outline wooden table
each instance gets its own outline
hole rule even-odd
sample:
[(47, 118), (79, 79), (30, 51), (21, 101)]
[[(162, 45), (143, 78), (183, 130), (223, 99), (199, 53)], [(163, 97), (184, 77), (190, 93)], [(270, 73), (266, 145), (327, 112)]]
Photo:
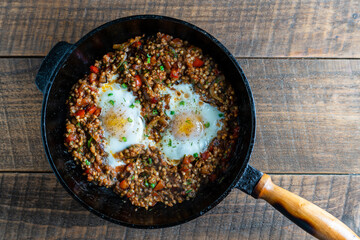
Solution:
[(107, 1), (103, 0), (65, 1), (46, 0), (22, 1), (3, 0), (0, 4), (0, 214), (0, 239), (56, 238), (77, 239), (235, 239), (311, 239), (312, 237), (296, 226), (263, 201), (254, 199), (237, 190), (233, 190), (223, 202), (202, 217), (180, 226), (156, 230), (141, 230), (122, 227), (103, 220), (88, 212), (67, 194), (57, 181), (45, 157), (40, 135), (40, 118), (42, 95), (35, 86), (34, 79), (43, 58), (57, 41), (75, 42), (92, 29), (106, 22), (121, 17), (138, 14), (156, 14), (170, 16), (188, 21), (206, 30), (220, 40), (237, 58), (249, 80), (255, 97), (257, 112), (257, 138), (251, 164), (272, 176), (275, 183), (315, 203), (340, 219), (360, 235), (360, 25), (360, 4), (356, 1), (297, 0), (293, 1), (233, 0), (173, 0), (147, 1), (137, 0)]

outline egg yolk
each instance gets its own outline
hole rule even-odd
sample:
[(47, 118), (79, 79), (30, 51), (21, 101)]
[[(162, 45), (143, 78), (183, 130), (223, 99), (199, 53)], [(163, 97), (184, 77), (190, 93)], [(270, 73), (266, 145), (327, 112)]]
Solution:
[(123, 136), (124, 133), (126, 128), (126, 124), (128, 124), (128, 120), (120, 113), (115, 113), (114, 111), (110, 111), (105, 115), (103, 119), (103, 123), (106, 129), (111, 135), (120, 137)]
[(191, 114), (178, 114), (173, 121), (172, 128), (173, 135), (178, 139), (182, 139), (183, 140), (191, 138), (197, 138), (201, 137), (203, 130), (203, 125), (201, 117), (197, 115)]

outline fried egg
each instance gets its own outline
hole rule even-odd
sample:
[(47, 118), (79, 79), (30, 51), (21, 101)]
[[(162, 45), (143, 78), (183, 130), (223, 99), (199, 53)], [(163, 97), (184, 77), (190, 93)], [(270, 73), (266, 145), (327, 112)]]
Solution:
[(159, 145), (160, 150), (171, 160), (179, 160), (185, 156), (183, 155), (191, 155), (198, 154), (205, 151), (208, 147), (211, 141), (217, 136), (217, 132), (222, 128), (223, 124), (221, 120), (223, 118), (224, 114), (215, 107), (201, 100), (200, 95), (196, 93), (190, 84), (184, 84), (180, 85), (176, 85), (172, 88), (169, 88), (162, 90), (162, 94), (168, 94), (171, 96), (168, 109), (164, 111), (170, 118), (169, 126), (162, 135), (162, 138)]
[(141, 109), (140, 103), (132, 93), (127, 91), (127, 86), (123, 84), (123, 85), (113, 82), (103, 84), (99, 92), (98, 104), (103, 109), (100, 117), (102, 128), (103, 126), (105, 140), (104, 149), (108, 154), (107, 161), (110, 166), (114, 167), (125, 164), (121, 160), (114, 157), (114, 154), (123, 150), (135, 144), (140, 144), (149, 145), (149, 140), (144, 137), (145, 122), (140, 113)]

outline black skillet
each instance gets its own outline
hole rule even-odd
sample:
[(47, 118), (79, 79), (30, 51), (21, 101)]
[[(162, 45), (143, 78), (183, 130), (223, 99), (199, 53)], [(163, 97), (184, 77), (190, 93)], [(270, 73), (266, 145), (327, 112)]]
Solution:
[[(248, 165), (255, 139), (255, 108), (253, 98), (249, 84), (241, 68), (230, 52), (215, 38), (203, 30), (193, 25), (183, 21), (163, 16), (142, 15), (123, 18), (107, 23), (90, 32), (74, 44), (63, 42), (57, 43), (45, 58), (36, 77), (36, 84), (44, 95), (41, 119), (42, 138), (47, 158), (58, 180), (69, 193), (86, 208), (100, 217), (115, 223), (131, 227), (142, 228), (159, 228), (172, 226), (187, 222), (203, 214), (217, 205), (233, 188), (237, 188), (257, 198), (263, 198), (269, 202), (286, 216), (308, 232), (320, 238), (346, 239), (351, 237), (356, 238), (355, 233), (334, 217), (307, 201), (271, 183), (269, 176)], [(152, 35), (158, 32), (163, 32), (188, 41), (194, 45), (201, 48), (215, 59), (224, 73), (226, 78), (233, 86), (239, 99), (240, 116), (239, 121), (241, 128), (236, 150), (230, 162), (230, 166), (221, 178), (201, 189), (195, 198), (170, 208), (158, 203), (151, 211), (135, 207), (126, 200), (113, 193), (112, 190), (97, 186), (85, 180), (80, 169), (74, 162), (64, 146), (65, 121), (67, 109), (65, 103), (72, 85), (88, 71), (89, 67), (98, 59), (111, 50), (114, 43), (121, 43), (137, 35)]]

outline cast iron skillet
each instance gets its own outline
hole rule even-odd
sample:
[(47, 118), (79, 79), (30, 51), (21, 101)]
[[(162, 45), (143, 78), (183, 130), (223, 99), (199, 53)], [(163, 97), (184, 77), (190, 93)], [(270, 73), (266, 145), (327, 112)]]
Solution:
[[(142, 15), (123, 18), (107, 23), (90, 32), (73, 45), (62, 41), (56, 44), (44, 60), (36, 77), (36, 84), (44, 95), (41, 119), (42, 138), (47, 158), (58, 180), (68, 192), (88, 210), (105, 219), (115, 223), (131, 227), (142, 228), (158, 228), (172, 226), (186, 222), (204, 214), (218, 204), (235, 187), (257, 198), (262, 198), (266, 200), (290, 219), (310, 233), (319, 238), (356, 238), (356, 234), (334, 217), (307, 201), (278, 187), (271, 182), (269, 176), (251, 167), (248, 163), (253, 148), (255, 137), (255, 108), (253, 98), (249, 84), (241, 68), (230, 52), (215, 38), (203, 30), (193, 25), (183, 21), (163, 16)], [(163, 32), (188, 41), (201, 48), (215, 59), (224, 73), (226, 78), (233, 85), (239, 100), (239, 120), (241, 129), (235, 153), (230, 162), (230, 167), (217, 181), (202, 188), (195, 199), (178, 204), (170, 208), (158, 203), (151, 211), (135, 207), (126, 200), (113, 193), (111, 189), (100, 187), (88, 182), (82, 175), (82, 171), (74, 162), (64, 146), (65, 121), (67, 110), (65, 103), (72, 85), (86, 73), (95, 60), (103, 56), (106, 52), (111, 51), (113, 43), (121, 43), (137, 35), (152, 35), (158, 32)]]

